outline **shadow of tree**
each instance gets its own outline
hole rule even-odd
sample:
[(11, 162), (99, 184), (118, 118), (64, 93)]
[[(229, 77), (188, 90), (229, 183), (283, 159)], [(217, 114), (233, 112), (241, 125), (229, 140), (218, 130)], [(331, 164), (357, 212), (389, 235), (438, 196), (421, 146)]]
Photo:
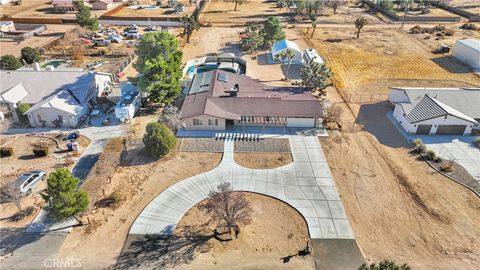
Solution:
[(168, 267), (172, 267), (191, 262), (195, 257), (195, 252), (208, 252), (212, 247), (208, 240), (215, 238), (215, 234), (209, 233), (206, 229), (207, 224), (196, 226), (186, 226), (176, 229), (180, 232), (172, 236), (158, 235), (154, 235), (128, 236), (135, 238), (128, 241), (122, 253), (119, 257), (116, 264), (112, 269), (124, 269), (149, 267), (162, 269)]

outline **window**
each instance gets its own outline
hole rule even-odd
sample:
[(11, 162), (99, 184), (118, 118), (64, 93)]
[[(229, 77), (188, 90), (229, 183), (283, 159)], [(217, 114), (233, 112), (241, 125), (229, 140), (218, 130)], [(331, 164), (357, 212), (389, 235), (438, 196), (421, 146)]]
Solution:
[(193, 119), (193, 124), (194, 126), (203, 125), (203, 119)]
[(59, 123), (63, 123), (63, 115), (58, 115), (58, 117)]
[(218, 126), (218, 119), (208, 119), (208, 125), (212, 126), (215, 125), (213, 126)]
[(39, 122), (43, 122), (42, 115), (38, 114), (37, 117), (37, 118)]

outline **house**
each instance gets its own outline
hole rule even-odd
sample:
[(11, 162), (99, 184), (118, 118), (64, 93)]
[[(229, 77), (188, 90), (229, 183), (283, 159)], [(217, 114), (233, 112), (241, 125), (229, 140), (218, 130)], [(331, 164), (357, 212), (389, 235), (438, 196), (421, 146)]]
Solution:
[(77, 127), (82, 117), (90, 112), (91, 106), (96, 103), (97, 97), (104, 96), (106, 92), (111, 90), (112, 76), (106, 73), (101, 73), (70, 71), (0, 71), (0, 103), (9, 107), (15, 121), (19, 121), (15, 114), (18, 102), (27, 104), (31, 106), (25, 114), (31, 126), (36, 127)]
[(108, 10), (112, 8), (114, 4), (113, 5), (113, 0), (95, 0), (90, 2), (93, 10)]
[(296, 43), (292, 41), (286, 40), (279, 40), (273, 44), (271, 53), (274, 60), (276, 60), (279, 54), (283, 51), (290, 49), (294, 51), (294, 56), (292, 59), (291, 63), (294, 64), (299, 64), (303, 63), (303, 56), (302, 52)]
[(316, 98), (306, 89), (298, 87), (276, 87), (265, 85), (249, 77), (220, 70), (212, 70), (195, 75), (183, 104), (180, 117), (186, 130), (225, 130), (237, 126), (284, 127), (315, 128), (320, 122), (319, 118), (323, 118), (323, 108)]
[(52, 0), (52, 4), (56, 12), (63, 12), (76, 11), (77, 8), (76, 7), (73, 0)]
[(480, 129), (480, 88), (416, 88), (396, 87), (390, 89), (389, 100), (394, 106), (393, 112), (393, 116), (406, 131), (411, 134), (434, 135), (468, 135), (472, 133), (472, 129)]
[(480, 71), (480, 40), (476, 39), (465, 39), (456, 41), (455, 45), (453, 49), (453, 56), (459, 60), (472, 67), (475, 71)]
[(15, 26), (13, 22), (14, 21), (0, 21), (0, 32), (15, 32)]

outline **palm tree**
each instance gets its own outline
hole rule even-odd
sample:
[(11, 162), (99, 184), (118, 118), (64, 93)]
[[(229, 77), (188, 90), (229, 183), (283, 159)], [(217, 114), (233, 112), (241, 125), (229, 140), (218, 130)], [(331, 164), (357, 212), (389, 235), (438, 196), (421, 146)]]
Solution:
[(289, 80), (288, 75), (289, 70), (292, 60), (295, 55), (295, 53), (293, 49), (288, 48), (278, 53), (276, 57), (276, 60), (281, 62), (282, 68), (284, 69), (285, 79), (287, 81)]
[(361, 16), (357, 18), (355, 22), (355, 26), (357, 29), (357, 38), (359, 38), (361, 29), (365, 26), (368, 25), (369, 21), (366, 17), (362, 16)]
[(181, 21), (182, 24), (183, 22), (183, 31), (181, 35), (182, 37), (185, 36), (187, 37), (187, 41), (185, 42), (189, 43), (190, 38), (193, 32), (194, 31), (198, 31), (200, 27), (200, 26), (196, 17), (192, 15), (192, 17), (186, 14), (180, 19)]

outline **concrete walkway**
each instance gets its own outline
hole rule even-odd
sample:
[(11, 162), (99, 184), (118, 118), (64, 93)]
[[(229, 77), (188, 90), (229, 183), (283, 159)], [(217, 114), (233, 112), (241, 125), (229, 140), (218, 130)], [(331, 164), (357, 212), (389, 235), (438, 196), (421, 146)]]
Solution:
[(234, 142), (226, 141), (222, 160), (219, 166), (208, 172), (200, 174), (184, 180), (170, 187), (156, 197), (142, 212), (135, 221), (130, 230), (129, 235), (155, 234), (160, 235), (172, 235), (176, 225), (186, 212), (196, 204), (206, 198), (208, 193), (223, 182), (230, 182), (235, 191), (249, 191), (273, 197), (289, 204), (302, 214), (307, 223), (311, 239), (355, 239), (328, 167), (326, 159), (316, 136), (286, 135), (289, 139), (294, 162), (280, 168), (264, 170), (244, 168), (234, 162), (233, 156)]

